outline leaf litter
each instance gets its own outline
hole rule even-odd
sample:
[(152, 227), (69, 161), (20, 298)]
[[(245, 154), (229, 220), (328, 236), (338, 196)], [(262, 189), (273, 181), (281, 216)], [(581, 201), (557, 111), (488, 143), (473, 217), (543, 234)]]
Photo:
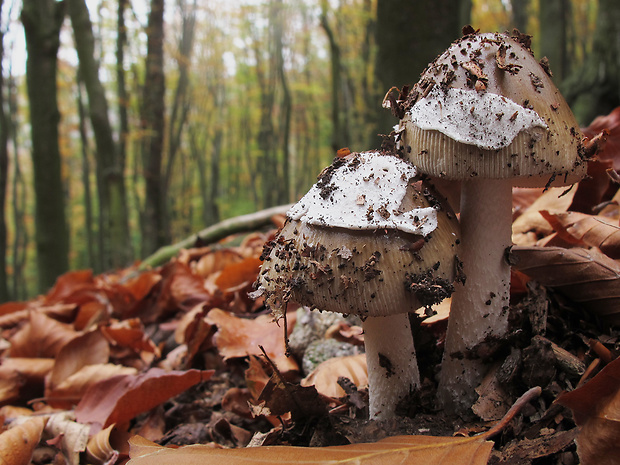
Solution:
[[(515, 191), (515, 243), (509, 257), (513, 262), (510, 336), (478, 351), (490, 366), (470, 418), (448, 418), (435, 406), (436, 377), (444, 341), (447, 315), (445, 302), (436, 317), (411, 317), (423, 385), (399, 406), (401, 418), (369, 423), (364, 355), (330, 356), (311, 373), (303, 370), (304, 347), (289, 355), (282, 324), (274, 323), (261, 302), (247, 297), (257, 274), (262, 245), (275, 235), (275, 229), (230, 237), (215, 244), (186, 249), (169, 262), (150, 270), (127, 269), (98, 276), (89, 271), (74, 271), (61, 276), (47, 295), (29, 301), (0, 304), (0, 415), (4, 424), (0, 433), (0, 458), (6, 463), (127, 463), (131, 445), (131, 463), (198, 463), (207, 457), (225, 463), (329, 463), (574, 464), (614, 463), (618, 456), (620, 372), (617, 357), (619, 352), (618, 229), (620, 214), (619, 191), (608, 170), (620, 166), (620, 112), (614, 111), (585, 130), (595, 134), (607, 127), (607, 142), (591, 165), (591, 178), (570, 191)], [(362, 347), (357, 323), (344, 320), (314, 336), (305, 344)], [(519, 407), (498, 431), (490, 429), (516, 401)], [(289, 303), (288, 335), (295, 326), (296, 306)], [(519, 403), (517, 397), (534, 390), (536, 394)]]

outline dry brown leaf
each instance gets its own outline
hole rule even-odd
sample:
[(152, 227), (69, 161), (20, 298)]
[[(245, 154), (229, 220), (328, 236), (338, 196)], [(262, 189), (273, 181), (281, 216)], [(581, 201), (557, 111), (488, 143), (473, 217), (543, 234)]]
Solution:
[(142, 322), (137, 318), (133, 318), (111, 323), (110, 325), (101, 327), (102, 332), (111, 342), (114, 345), (128, 348), (137, 352), (143, 351), (155, 354), (156, 356), (160, 356), (159, 348), (146, 336)]
[(217, 272), (234, 263), (236, 263), (242, 260), (243, 256), (236, 250), (227, 248), (213, 251), (203, 256), (196, 264), (196, 273), (201, 277), (206, 278), (212, 274)]
[(13, 401), (19, 398), (21, 385), (23, 384), (23, 380), (18, 372), (13, 369), (5, 367), (4, 365), (0, 365), (0, 404), (2, 404)]
[(599, 248), (605, 254), (614, 259), (620, 258), (620, 227), (604, 217), (590, 215), (577, 212), (568, 212), (552, 214), (546, 211), (540, 211), (541, 215), (545, 218), (559, 235), (567, 241), (571, 241), (576, 244)]
[(580, 427), (580, 431), (576, 441), (578, 454), (583, 465), (608, 465), (617, 464), (620, 456), (620, 396), (620, 359), (616, 359), (608, 365), (585, 385), (573, 391), (563, 394), (558, 398), (557, 402), (570, 408), (573, 412), (576, 422)]
[(49, 382), (48, 389), (52, 390), (62, 382), (85, 366), (106, 363), (108, 360), (110, 352), (108, 343), (100, 331), (96, 330), (81, 335), (76, 337), (70, 341), (59, 351)]
[(168, 372), (157, 368), (153, 368), (146, 372), (136, 375), (120, 375), (96, 383), (89, 387), (76, 409), (76, 417), (80, 423), (93, 424), (93, 434), (113, 423), (124, 424), (140, 413), (145, 412), (200, 382), (208, 380), (213, 375), (213, 370), (208, 371), (190, 370), (184, 372), (176, 371)]
[(86, 447), (87, 457), (90, 463), (98, 465), (103, 465), (107, 463), (115, 463), (119, 455), (118, 451), (113, 448), (110, 443), (110, 434), (115, 425), (113, 424), (100, 431), (89, 439)]
[(95, 289), (95, 279), (94, 281), (92, 270), (80, 270), (68, 272), (58, 277), (55, 284), (45, 297), (45, 300), (48, 305), (50, 304), (63, 302), (72, 295), (78, 292)]
[(252, 284), (256, 279), (262, 262), (259, 258), (254, 257), (250, 257), (236, 263), (233, 263), (222, 269), (215, 283), (223, 292), (233, 292), (247, 286)]
[(301, 386), (309, 386), (314, 385), (319, 393), (328, 397), (337, 398), (347, 395), (338, 383), (338, 377), (345, 377), (352, 381), (359, 388), (369, 385), (368, 384), (368, 378), (365, 353), (359, 355), (336, 357), (327, 360), (321, 363), (305, 378), (301, 382)]
[(556, 289), (574, 301), (581, 304), (593, 313), (613, 324), (620, 324), (620, 264), (595, 249), (588, 250), (581, 248), (575, 248), (567, 249), (559, 247), (527, 247), (513, 246), (511, 250), (511, 261), (516, 269), (529, 276), (544, 285)]
[(61, 319), (66, 319), (71, 317), (75, 311), (77, 305), (73, 304), (55, 304), (48, 306), (39, 306), (33, 305), (17, 311), (0, 316), (0, 327), (5, 328), (11, 328), (30, 318), (30, 314), (34, 311), (38, 313), (43, 314)]
[(34, 417), (0, 434), (0, 462), (3, 465), (29, 465), (32, 454), (40, 439), (47, 420), (42, 417)]
[(512, 239), (515, 244), (520, 245), (531, 245), (536, 242), (539, 238), (547, 235), (552, 232), (551, 226), (540, 216), (539, 211), (544, 210), (549, 211), (554, 213), (567, 211), (572, 201), (574, 193), (574, 189), (570, 191), (563, 187), (550, 188), (534, 201), (512, 224)]
[(45, 428), (45, 432), (52, 437), (59, 439), (55, 442), (55, 446), (61, 450), (69, 465), (79, 465), (80, 461), (80, 453), (86, 450), (86, 446), (88, 441), (90, 428), (88, 426), (75, 422), (73, 418), (69, 412), (60, 412), (49, 417), (49, 419)]
[(230, 465), (260, 463), (280, 464), (329, 465), (393, 464), (418, 463), (428, 465), (483, 465), (487, 463), (493, 444), (481, 437), (464, 438), (421, 436), (398, 436), (383, 439), (375, 443), (365, 443), (319, 448), (311, 448), (280, 446), (271, 446), (236, 449), (216, 449), (203, 445), (193, 445), (174, 449), (166, 448), (137, 437), (130, 438), (131, 451), (129, 465), (170, 465), (180, 463), (187, 465), (201, 464), (213, 462), (222, 465)]
[[(239, 357), (245, 357), (249, 355), (262, 355), (259, 345), (263, 347), (265, 351), (282, 373), (299, 369), (294, 359), (285, 355), (284, 328), (281, 320), (279, 327), (270, 315), (261, 315), (255, 318), (240, 318), (230, 313), (220, 309), (213, 309), (206, 315), (206, 321), (210, 324), (217, 326), (218, 330), (214, 337), (215, 343), (220, 353), (225, 359)], [(288, 320), (288, 328), (290, 332), (295, 324), (296, 312), (289, 312), (287, 316)]]
[(63, 380), (52, 389), (46, 390), (46, 400), (52, 406), (59, 408), (71, 408), (79, 402), (91, 385), (116, 376), (122, 376), (136, 375), (138, 371), (134, 368), (110, 363), (100, 364), (87, 365), (83, 367)]
[(48, 358), (55, 357), (64, 345), (79, 334), (68, 325), (59, 322), (45, 315), (35, 311), (31, 311), (28, 322), (10, 338), (11, 345), (10, 354), (13, 357)]

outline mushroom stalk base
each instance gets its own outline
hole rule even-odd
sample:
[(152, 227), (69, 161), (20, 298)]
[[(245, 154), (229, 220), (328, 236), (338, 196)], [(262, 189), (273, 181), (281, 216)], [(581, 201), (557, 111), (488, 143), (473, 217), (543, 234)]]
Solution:
[(400, 400), (419, 387), (420, 383), (419, 373), (408, 314), (404, 313), (390, 316), (368, 317), (363, 323), (366, 355), (368, 371), (369, 387), (370, 419), (381, 420), (394, 417), (396, 406)]
[(487, 368), (481, 358), (497, 339), (505, 335), (507, 329), (510, 279), (510, 268), (505, 259), (505, 251), (511, 244), (512, 204), (512, 190), (510, 181), (500, 180), (477, 179), (463, 182), (461, 202), (461, 250), (460, 255), (466, 277), (465, 285), (456, 285), (452, 300), (438, 393), (439, 401), (448, 412), (466, 415), (471, 413), (470, 409), (476, 398), (475, 390), (481, 382)]

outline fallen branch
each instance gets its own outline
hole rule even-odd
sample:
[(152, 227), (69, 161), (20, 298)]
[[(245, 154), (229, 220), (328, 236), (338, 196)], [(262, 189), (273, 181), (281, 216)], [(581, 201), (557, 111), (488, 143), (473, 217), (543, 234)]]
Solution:
[(286, 213), (291, 206), (292, 205), (281, 205), (245, 215), (235, 217), (227, 219), (206, 228), (176, 243), (162, 247), (142, 261), (137, 271), (144, 271), (150, 268), (164, 264), (177, 254), (182, 248), (191, 248), (197, 244), (206, 245), (216, 242), (232, 234), (257, 229), (270, 223), (272, 216)]

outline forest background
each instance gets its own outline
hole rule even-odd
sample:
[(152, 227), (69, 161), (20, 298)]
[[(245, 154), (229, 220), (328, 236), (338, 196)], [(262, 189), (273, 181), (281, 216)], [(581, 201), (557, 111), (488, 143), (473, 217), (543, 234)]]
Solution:
[(377, 148), (396, 120), (380, 106), (384, 95), (392, 87), (415, 83), (427, 63), (461, 35), (461, 27), (469, 23), (485, 32), (518, 29), (533, 36), (532, 47), (537, 57), (548, 56), (555, 79), (582, 125), (620, 105), (620, 3), (616, 0), (143, 0), (0, 0), (0, 90), (0, 302), (26, 299), (46, 290), (68, 269), (92, 268), (96, 273), (127, 266), (162, 247), (226, 218), (298, 200), (342, 146), (357, 151)]

